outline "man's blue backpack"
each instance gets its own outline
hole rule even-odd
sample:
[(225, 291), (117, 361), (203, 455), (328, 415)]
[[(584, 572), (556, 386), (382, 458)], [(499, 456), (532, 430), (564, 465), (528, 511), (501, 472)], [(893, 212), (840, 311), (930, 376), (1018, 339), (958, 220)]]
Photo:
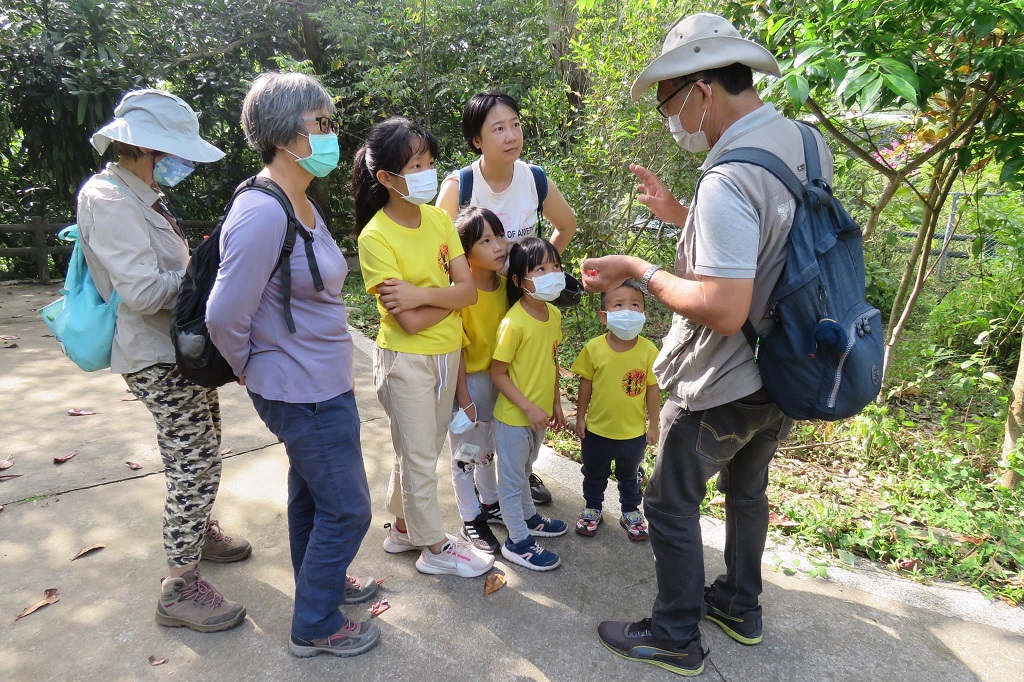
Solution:
[(66, 227), (57, 234), (60, 238), (74, 243), (61, 298), (40, 309), (39, 313), (69, 358), (85, 371), (94, 371), (109, 368), (118, 307), (120, 298), (115, 290), (108, 301), (103, 300), (96, 288), (86, 264), (77, 224)]
[(764, 168), (780, 180), (794, 196), (797, 206), (788, 242), (785, 266), (769, 300), (766, 316), (775, 322), (769, 334), (759, 337), (750, 319), (741, 328), (754, 353), (765, 388), (784, 414), (795, 419), (839, 420), (857, 414), (880, 393), (883, 361), (883, 329), (880, 312), (865, 299), (865, 271), (861, 230), (838, 201), (822, 175), (818, 147), (810, 125), (797, 124), (803, 141), (808, 180), (805, 186), (782, 160), (770, 152), (755, 148), (738, 148), (721, 155), (710, 168), (725, 163), (748, 163)]

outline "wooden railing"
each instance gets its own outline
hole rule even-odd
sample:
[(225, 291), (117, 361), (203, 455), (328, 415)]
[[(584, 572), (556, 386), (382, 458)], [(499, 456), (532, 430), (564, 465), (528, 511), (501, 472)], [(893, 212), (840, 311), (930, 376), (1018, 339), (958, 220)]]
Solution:
[[(41, 217), (32, 217), (27, 224), (0, 224), (0, 234), (19, 233), (30, 233), (32, 246), (12, 247), (0, 247), (0, 258), (21, 257), (35, 261), (37, 279), (43, 283), (50, 283), (50, 258), (55, 255), (68, 256), (72, 250), (72, 244), (63, 242), (55, 245), (47, 245), (47, 235), (54, 235), (69, 224), (67, 223), (44, 223)], [(200, 231), (207, 233), (213, 230), (216, 225), (216, 221), (190, 221), (186, 220), (179, 223), (186, 234)]]

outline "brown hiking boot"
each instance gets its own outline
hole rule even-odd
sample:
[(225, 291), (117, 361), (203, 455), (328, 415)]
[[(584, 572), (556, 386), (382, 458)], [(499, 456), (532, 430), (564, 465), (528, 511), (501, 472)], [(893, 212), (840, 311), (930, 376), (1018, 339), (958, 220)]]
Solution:
[(246, 612), (243, 605), (223, 599), (217, 590), (200, 576), (198, 568), (178, 578), (165, 578), (161, 584), (162, 594), (157, 608), (156, 621), (161, 625), (171, 627), (185, 627), (202, 632), (215, 632), (231, 628), (238, 624), (245, 618)]
[(205, 540), (201, 555), (201, 559), (219, 563), (230, 563), (245, 560), (251, 555), (252, 549), (251, 545), (247, 540), (233, 538), (224, 534), (217, 520), (212, 518), (208, 520), (205, 532)]

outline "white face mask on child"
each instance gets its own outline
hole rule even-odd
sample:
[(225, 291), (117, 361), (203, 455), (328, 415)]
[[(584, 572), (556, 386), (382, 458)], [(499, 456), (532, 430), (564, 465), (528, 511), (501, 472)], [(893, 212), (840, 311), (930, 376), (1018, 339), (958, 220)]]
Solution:
[(534, 283), (535, 288), (534, 292), (526, 292), (535, 299), (548, 302), (556, 300), (565, 287), (565, 274), (561, 271), (556, 271), (533, 278), (526, 278)]
[(624, 341), (628, 341), (634, 339), (642, 330), (646, 320), (645, 313), (632, 310), (623, 310), (606, 312), (607, 327), (615, 336)]
[(438, 191), (438, 182), (436, 169), (431, 168), (419, 172), (402, 175), (396, 173), (392, 174), (398, 177), (403, 177), (406, 181), (408, 191), (409, 195), (402, 195), (406, 200), (415, 205), (421, 205), (430, 202), (436, 195)]

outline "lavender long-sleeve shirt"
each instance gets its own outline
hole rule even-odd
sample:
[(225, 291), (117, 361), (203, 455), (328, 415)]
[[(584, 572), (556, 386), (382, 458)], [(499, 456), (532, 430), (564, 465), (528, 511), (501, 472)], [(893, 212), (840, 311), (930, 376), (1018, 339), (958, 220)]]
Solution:
[(248, 389), (264, 398), (291, 403), (323, 402), (353, 388), (353, 347), (346, 321), (346, 309), (339, 295), (349, 269), (340, 250), (317, 214), (312, 248), (326, 289), (316, 292), (300, 234), (291, 255), (291, 309), (297, 332), (290, 334), (283, 314), (283, 291), (280, 268), (274, 272), (286, 234), (286, 214), (275, 198), (258, 191), (248, 191), (238, 197), (222, 227), (220, 236), (221, 266), (208, 302), (206, 319), (213, 341), (237, 375), (244, 376)]

